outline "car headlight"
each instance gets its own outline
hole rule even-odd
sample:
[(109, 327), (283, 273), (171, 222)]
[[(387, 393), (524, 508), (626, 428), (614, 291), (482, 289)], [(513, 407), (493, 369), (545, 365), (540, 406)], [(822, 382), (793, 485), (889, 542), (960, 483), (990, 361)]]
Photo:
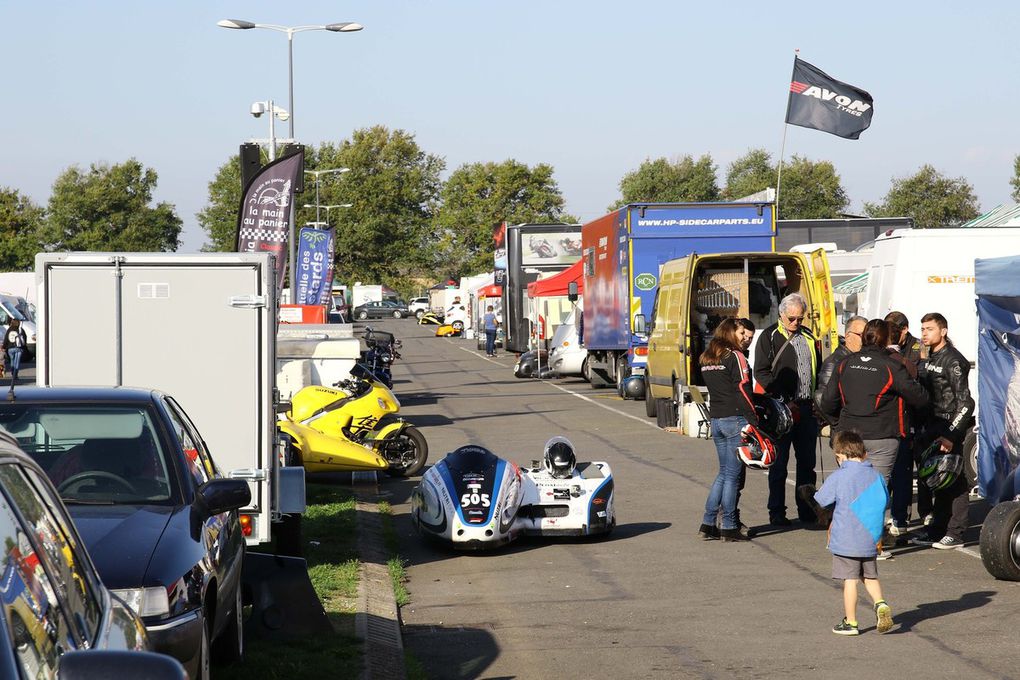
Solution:
[(111, 592), (122, 600), (140, 617), (165, 616), (169, 614), (169, 604), (167, 590), (162, 587), (149, 587), (147, 588), (139, 588), (112, 590)]

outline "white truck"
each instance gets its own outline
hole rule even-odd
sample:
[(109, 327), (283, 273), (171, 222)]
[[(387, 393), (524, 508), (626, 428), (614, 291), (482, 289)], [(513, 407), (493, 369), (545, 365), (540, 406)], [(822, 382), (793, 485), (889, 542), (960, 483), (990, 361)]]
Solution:
[(285, 514), (304, 512), (304, 468), (286, 466), (276, 423), (276, 327), (277, 307), (273, 261), (269, 254), (43, 253), (35, 257), (39, 320), (37, 380), (38, 385), (122, 385), (160, 389), (174, 396), (187, 411), (205, 439), (217, 465), (229, 476), (250, 481), (252, 505), (240, 511), (252, 522), (248, 544), (267, 543)]

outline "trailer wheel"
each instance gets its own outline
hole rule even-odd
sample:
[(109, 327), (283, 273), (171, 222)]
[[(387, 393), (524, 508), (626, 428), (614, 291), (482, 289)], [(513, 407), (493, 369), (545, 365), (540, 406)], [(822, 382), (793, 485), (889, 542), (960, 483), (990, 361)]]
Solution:
[(650, 418), (655, 418), (657, 415), (657, 400), (652, 397), (649, 378), (647, 371), (646, 370), (645, 385), (645, 404), (646, 416)]
[(1020, 502), (1010, 501), (1000, 503), (991, 509), (985, 520), (980, 533), (980, 551), (985, 568), (994, 577), (1001, 580), (1020, 581)]
[(977, 433), (973, 427), (968, 432), (963, 443), (963, 456), (968, 486), (972, 487), (978, 483), (977, 470), (977, 454), (978, 450), (977, 443)]
[(629, 367), (626, 357), (619, 357), (616, 364), (615, 376), (616, 378), (616, 387), (619, 398), (626, 399), (626, 397), (623, 386), (623, 382), (629, 376)]

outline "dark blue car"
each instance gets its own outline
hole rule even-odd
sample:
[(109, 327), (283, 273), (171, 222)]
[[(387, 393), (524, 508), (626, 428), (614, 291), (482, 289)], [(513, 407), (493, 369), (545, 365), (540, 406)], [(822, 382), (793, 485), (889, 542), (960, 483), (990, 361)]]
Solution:
[(0, 402), (0, 426), (15, 436), (20, 446), (46, 471), (72, 516), (104, 583), (142, 617), (155, 650), (177, 657), (187, 668), (192, 678), (208, 678), (211, 653), (233, 661), (243, 654), (241, 569), (246, 546), (236, 510), (251, 501), (247, 482), (223, 478), (196, 428), (178, 403), (160, 391), (123, 388), (23, 388), (18, 389), (16, 401)]

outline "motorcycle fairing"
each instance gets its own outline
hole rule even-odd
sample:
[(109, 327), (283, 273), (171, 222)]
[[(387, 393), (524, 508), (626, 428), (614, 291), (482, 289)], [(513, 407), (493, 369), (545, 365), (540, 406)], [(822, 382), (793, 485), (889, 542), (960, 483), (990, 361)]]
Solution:
[(388, 469), (387, 461), (370, 449), (352, 442), (327, 435), (307, 426), (287, 420), (279, 420), (278, 425), (280, 430), (293, 438), (296, 446), (301, 452), (303, 466), (310, 472), (361, 471), (374, 471)]

